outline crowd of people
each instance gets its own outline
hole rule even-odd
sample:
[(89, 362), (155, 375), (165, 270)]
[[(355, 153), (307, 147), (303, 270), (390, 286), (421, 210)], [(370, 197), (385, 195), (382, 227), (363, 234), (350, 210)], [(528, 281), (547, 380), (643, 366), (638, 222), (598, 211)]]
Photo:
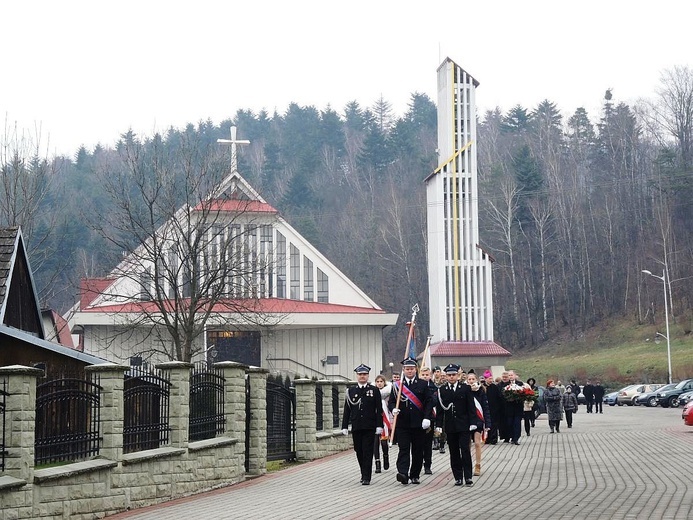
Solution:
[[(465, 372), (459, 365), (450, 364), (445, 367), (419, 368), (415, 358), (409, 357), (402, 361), (402, 374), (393, 374), (390, 382), (382, 374), (375, 377), (375, 386), (369, 383), (370, 368), (363, 364), (356, 367), (357, 384), (347, 390), (341, 432), (348, 436), (350, 423), (354, 447), (361, 472), (360, 484), (369, 486), (375, 461), (375, 474), (390, 469), (389, 450), (391, 445), (397, 444), (396, 480), (404, 485), (420, 483), (421, 473), (432, 474), (432, 454), (436, 449), (440, 454), (449, 451), (450, 465), (456, 486), (473, 486), (473, 476), (481, 476), (482, 446), (503, 443), (519, 446), (523, 427), (526, 436), (530, 436), (536, 422), (539, 392), (534, 377), (522, 382), (514, 371), (505, 371), (495, 379), (489, 369), (480, 376), (472, 370)], [(593, 385), (588, 379), (583, 389), (573, 380), (568, 386), (549, 378), (543, 392), (550, 433), (559, 433), (564, 413), (568, 429), (573, 427), (573, 416), (578, 410), (578, 395), (582, 393), (585, 397), (588, 413), (602, 413), (601, 403), (605, 390), (598, 381)]]

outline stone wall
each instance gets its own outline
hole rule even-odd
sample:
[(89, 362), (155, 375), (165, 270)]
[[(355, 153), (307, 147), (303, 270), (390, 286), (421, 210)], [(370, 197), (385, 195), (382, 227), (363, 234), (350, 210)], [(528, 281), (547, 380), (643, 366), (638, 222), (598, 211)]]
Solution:
[[(95, 365), (86, 369), (99, 374), (102, 389), (100, 431), (102, 438), (99, 456), (90, 460), (41, 469), (34, 468), (36, 380), (43, 371), (22, 366), (0, 367), (0, 379), (7, 380), (9, 396), (6, 403), (6, 467), (0, 478), (0, 519), (90, 519), (150, 505), (243, 481), (247, 475), (261, 475), (266, 472), (267, 450), (266, 370), (230, 362), (219, 363), (214, 366), (223, 370), (225, 381), (224, 413), (226, 417), (225, 433), (215, 438), (189, 443), (189, 406), (190, 364), (170, 361), (156, 367), (168, 373), (171, 382), (170, 405), (170, 443), (160, 448), (132, 453), (123, 454), (123, 375), (129, 367), (113, 364)], [(340, 429), (333, 428), (332, 385), (338, 384), (340, 405), (344, 403), (346, 382), (295, 380), (296, 398), (296, 458), (300, 461), (312, 460), (348, 449), (352, 440), (342, 435)], [(324, 429), (316, 432), (315, 385), (322, 385), (326, 396), (323, 403)], [(250, 378), (250, 433), (246, 441), (246, 377)], [(248, 442), (248, 472), (244, 469)]]

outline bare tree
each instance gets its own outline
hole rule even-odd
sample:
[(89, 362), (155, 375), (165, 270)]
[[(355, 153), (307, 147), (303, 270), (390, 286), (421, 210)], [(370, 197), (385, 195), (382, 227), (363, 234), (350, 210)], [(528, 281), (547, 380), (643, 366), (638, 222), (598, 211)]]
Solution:
[(129, 304), (131, 312), (114, 314), (114, 318), (128, 334), (138, 331), (147, 335), (149, 350), (173, 360), (189, 361), (201, 348), (196, 339), (203, 334), (208, 324), (232, 323), (236, 328), (276, 325), (277, 318), (259, 310), (260, 297), (272, 295), (272, 278), (278, 275), (272, 238), (272, 225), (276, 217), (261, 216), (254, 208), (258, 204), (238, 187), (238, 177), (225, 176), (228, 162), (221, 150), (204, 145), (192, 134), (184, 136), (178, 148), (168, 147), (158, 137), (145, 145), (128, 133), (119, 147), (121, 161), (119, 167), (100, 172), (104, 187), (116, 210), (90, 222), (91, 227), (124, 253), (124, 258), (109, 276), (119, 280), (105, 297), (114, 303)]

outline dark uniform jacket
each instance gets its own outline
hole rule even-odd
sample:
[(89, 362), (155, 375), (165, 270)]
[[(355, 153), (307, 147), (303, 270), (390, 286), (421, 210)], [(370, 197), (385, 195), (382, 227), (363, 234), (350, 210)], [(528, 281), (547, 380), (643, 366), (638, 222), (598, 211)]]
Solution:
[(489, 385), (488, 384), (486, 394), (489, 408), (492, 415), (496, 415), (500, 414), (503, 410), (504, 403), (498, 384), (493, 383)]
[[(402, 391), (399, 407), (400, 411), (397, 420), (397, 428), (414, 428), (421, 429), (423, 419), (427, 419), (432, 420), (433, 416), (435, 389), (435, 385), (429, 385), (428, 381), (415, 377), (407, 388), (419, 399), (423, 406), (422, 411), (418, 408), (406, 397), (406, 393)], [(393, 390), (390, 395), (388, 403), (388, 407), (391, 412), (396, 406), (397, 396), (399, 389), (393, 385)], [(398, 384), (405, 384), (407, 378), (403, 378)]]
[[(523, 402), (518, 402), (508, 401), (504, 399), (504, 412), (506, 417), (515, 416), (523, 416), (524, 412), (523, 406)], [(505, 382), (501, 381), (498, 385), (502, 396), (505, 388), (513, 383), (512, 381)], [(516, 385), (521, 387), (525, 384), (519, 380), (515, 380)]]
[(439, 387), (436, 419), (436, 427), (444, 428), (446, 433), (450, 433), (469, 432), (469, 428), (470, 424), (475, 424), (476, 413), (471, 388), (466, 383), (458, 382), (455, 391), (450, 384)]
[(374, 434), (377, 427), (383, 427), (382, 400), (380, 391), (377, 387), (368, 383), (362, 388), (356, 386), (348, 388), (346, 398), (342, 423), (342, 429), (347, 429), (350, 421), (352, 425), (352, 431), (363, 430), (372, 430)]
[(604, 388), (601, 384), (597, 384), (593, 386), (593, 395), (595, 402), (601, 402), (604, 396), (605, 392)]

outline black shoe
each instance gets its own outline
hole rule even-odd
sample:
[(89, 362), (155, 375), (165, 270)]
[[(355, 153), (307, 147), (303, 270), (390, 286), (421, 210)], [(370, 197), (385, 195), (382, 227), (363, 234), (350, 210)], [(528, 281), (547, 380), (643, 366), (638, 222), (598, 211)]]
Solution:
[(530, 432), (526, 432), (526, 436), (530, 436)]
[(444, 454), (445, 454), (445, 448), (443, 447), (441, 447), (439, 451), (439, 453)]
[(383, 468), (384, 470), (388, 470), (389, 468), (389, 457), (387, 456), (385, 456), (383, 460)]
[(399, 473), (397, 473), (396, 479), (401, 483), (404, 485), (408, 484), (408, 480), (409, 480), (407, 476), (403, 474)]
[(456, 480), (454, 485), (457, 486), (462, 486), (464, 482), (463, 481), (462, 479), (458, 479)]
[(568, 425), (568, 428), (572, 428), (572, 425)]
[(509, 439), (506, 439), (502, 442), (507, 443), (511, 442), (510, 441)]
[(556, 433), (560, 433), (560, 430), (558, 429), (557, 428)]
[(535, 427), (535, 423), (533, 421), (531, 424), (531, 427)]
[(381, 473), (381, 464), (380, 460), (376, 460), (375, 463), (375, 473)]
[(410, 478), (411, 484), (420, 484), (420, 482), (419, 478), (415, 477)]
[(428, 475), (432, 475), (433, 473), (431, 469), (432, 468), (425, 468), (424, 470), (424, 474)]
[(516, 445), (520, 445), (520, 442), (518, 441), (512, 441), (512, 444)]
[(469, 479), (465, 480), (465, 485), (469, 487), (474, 485), (472, 484), (474, 484), (472, 479)]
[(362, 480), (361, 483), (363, 485), (370, 485), (370, 480)]

